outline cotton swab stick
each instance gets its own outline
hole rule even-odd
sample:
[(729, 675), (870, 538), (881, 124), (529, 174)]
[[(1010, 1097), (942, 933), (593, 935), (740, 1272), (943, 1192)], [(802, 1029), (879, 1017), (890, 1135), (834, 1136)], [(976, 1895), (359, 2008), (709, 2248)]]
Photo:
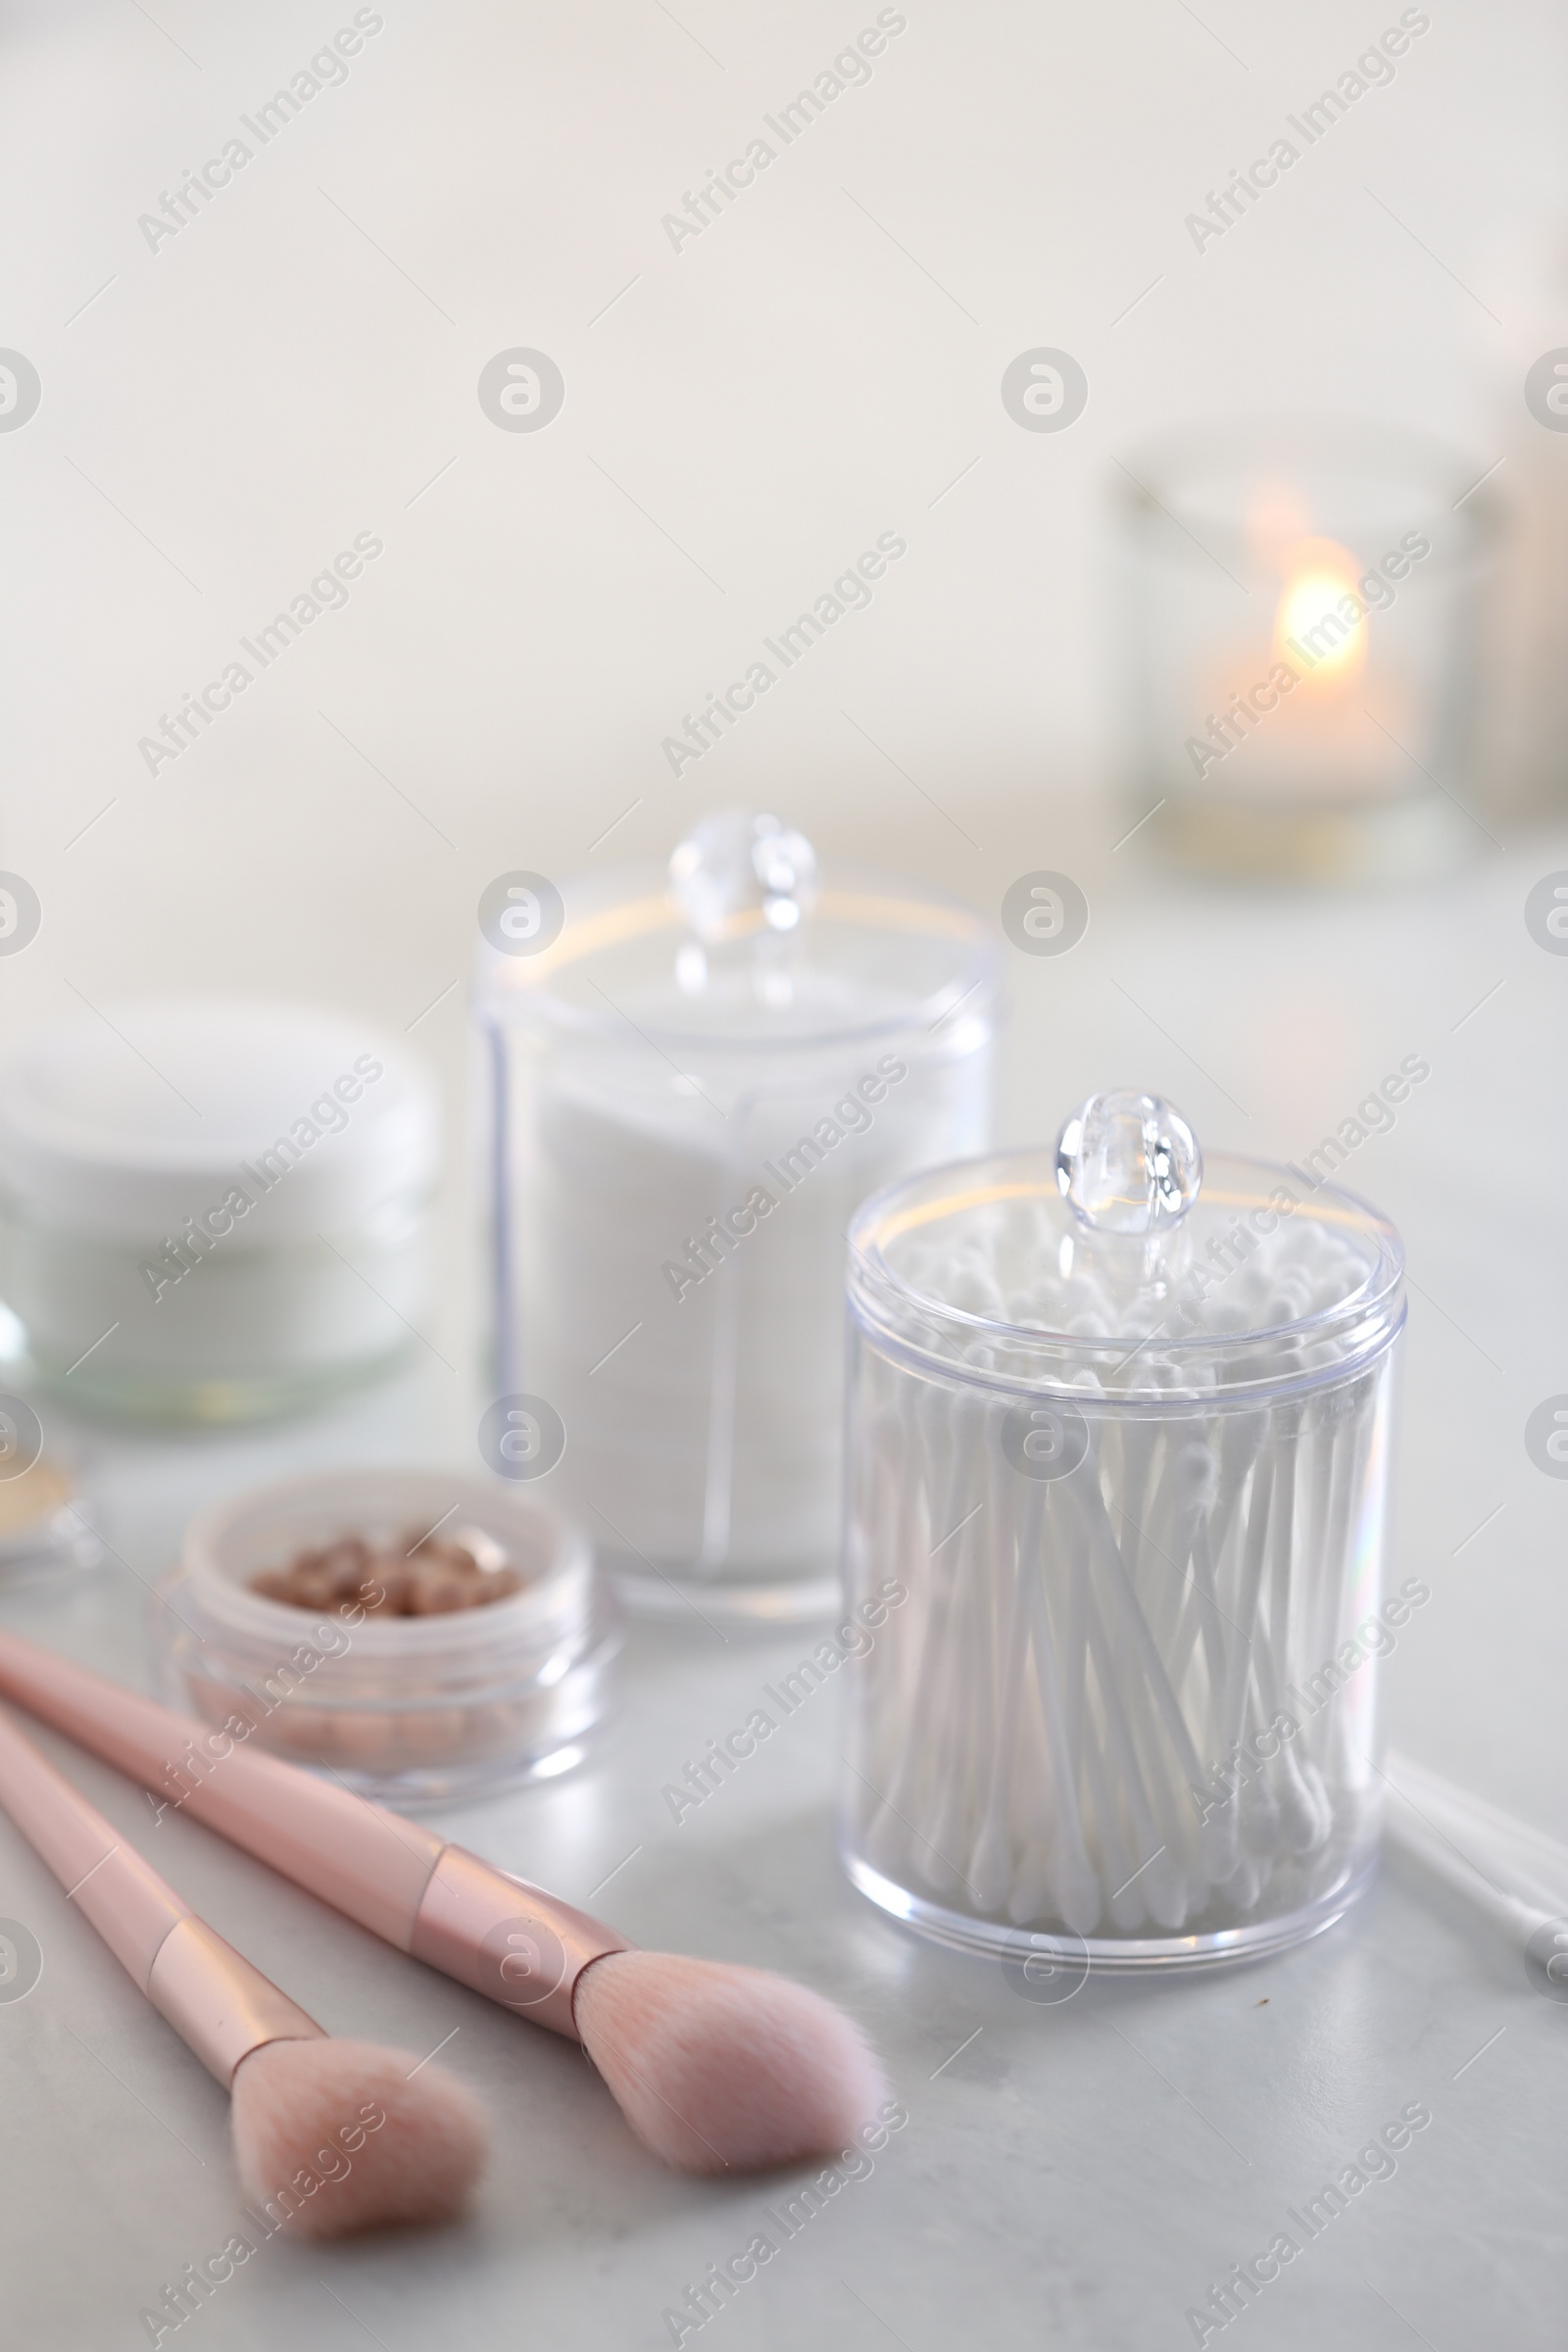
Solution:
[(1018, 1863), (1006, 1905), (1008, 1918), (1020, 1925), (1047, 1917), (1052, 1907), (1075, 1933), (1087, 1934), (1083, 1921), (1098, 1922), (1101, 1908), (1099, 1886), (1083, 1846), (1076, 1788), (1058, 1788), (1061, 1769), (1055, 1749), (1071, 1749), (1070, 1733), (1064, 1742), (1061, 1720), (1048, 1721), (1039, 1672), (1029, 1675), (1032, 1638), (1028, 1581), (1044, 1575), (1042, 1546), (1050, 1489), (1035, 1481), (1024, 1497), (1018, 1528), (1016, 1576), (1013, 1589), (1018, 1611), (1015, 1635), (1018, 1650), (1019, 1706), (1010, 1757), (998, 1754), (1017, 1831)]
[[(1065, 1634), (1057, 1651), (1052, 1649), (1051, 1614), (1043, 1586), (1033, 1595), (1038, 1656), (1051, 1659), (1052, 1690), (1060, 1675), (1067, 1736), (1064, 1764), (1074, 1790), (1074, 1819), (1080, 1823), (1079, 1848), (1086, 1851), (1089, 1829), (1094, 1827), (1099, 1849), (1099, 1895), (1114, 1926), (1126, 1934), (1143, 1925), (1152, 1895), (1143, 1871), (1155, 1857), (1156, 1838), (1124, 1722), (1116, 1711), (1117, 1679), (1094, 1601), (1092, 1550), (1084, 1519), (1062, 1494), (1051, 1510), (1052, 1553), (1067, 1557)], [(1108, 1750), (1101, 1745), (1090, 1711), (1088, 1678), (1095, 1647), (1102, 1651), (1095, 1678)], [(1091, 1440), (1091, 1452), (1070, 1479), (1051, 1482), (1064, 1489), (1080, 1479), (1099, 1500), (1098, 1456)], [(1128, 1826), (1122, 1819), (1121, 1775), (1129, 1766), (1138, 1786), (1128, 1796)], [(1081, 1815), (1075, 1810), (1079, 1761), (1088, 1802)], [(1092, 1374), (1075, 1384), (1086, 1396), (1099, 1392)], [(1143, 1849), (1134, 1855), (1127, 1831)], [(1139, 1840), (1139, 1817), (1149, 1826)]]
[(487, 2122), (477, 2100), (443, 2069), (394, 2048), (328, 2037), (320, 2027), (201, 1920), (47, 1761), (4, 1714), (0, 1714), (0, 1802), (151, 2003), (230, 2094), (235, 2162), (247, 2196), (263, 2204), (282, 2202), (297, 2235), (319, 2238), (394, 2224), (434, 2223), (460, 2212), (481, 2169), (488, 2145)]
[[(1033, 1649), (1048, 1725), (1054, 1731), (1052, 1753), (1055, 1785), (1068, 1789), (1057, 1826), (1055, 1888), (1063, 1919), (1076, 1933), (1090, 1933), (1081, 1923), (1108, 1911), (1118, 1926), (1135, 1927), (1147, 1916), (1143, 1892), (1130, 1885), (1136, 1874), (1112, 1805), (1099, 1744), (1091, 1737), (1079, 1751), (1070, 1750), (1059, 1735), (1060, 1711), (1058, 1668), (1046, 1594), (1038, 1583), (1032, 1583), (1029, 1594)], [(1076, 1765), (1080, 1756), (1088, 1802), (1081, 1805), (1075, 1784)], [(1099, 1870), (1089, 1850), (1089, 1830), (1098, 1830)], [(1074, 1563), (1074, 1578), (1082, 1577), (1082, 1563)]]
[(974, 1518), (984, 1512), (984, 1497), (972, 1494), (978, 1466), (984, 1462), (985, 1400), (969, 1391), (953, 1397), (933, 1385), (919, 1396), (914, 1412), (931, 1440), (926, 1451), (945, 1474), (940, 1523), (921, 1575), (928, 1598), (912, 1714), (927, 1730), (922, 1740), (904, 1744), (893, 1783), (870, 1835), (885, 1847), (901, 1847), (912, 1820), (916, 1827), (912, 1865), (934, 1893), (952, 1896), (964, 1885), (957, 1855), (965, 1841), (961, 1817), (965, 1788), (955, 1784), (968, 1757), (956, 1758), (937, 1731), (955, 1718), (964, 1726), (965, 1595), (975, 1580), (965, 1574)]
[[(990, 1460), (993, 1531), (1005, 1588), (1001, 1656), (1001, 1702), (989, 1724), (982, 1721), (991, 1742), (980, 1825), (969, 1863), (969, 1880), (983, 1908), (998, 1908), (1006, 1895), (1014, 1878), (1009, 1804), (1011, 1770), (1017, 1740), (1027, 1649), (1026, 1601), (1023, 1589), (1026, 1566), (1016, 1496), (1016, 1482), (1000, 1445), (993, 1447)], [(1010, 1556), (1013, 1574), (1007, 1580), (1004, 1565)]]
[[(1087, 1619), (1090, 1657), (1094, 1665), (1105, 1720), (1110, 1755), (1118, 1772), (1138, 1850), (1136, 1859), (1124, 1878), (1106, 1887), (1108, 1907), (1116, 1922), (1135, 1921), (1127, 1899), (1140, 1887), (1135, 1915), (1141, 1915), (1145, 1903), (1157, 1924), (1173, 1932), (1184, 1926), (1189, 1908), (1189, 1895), (1177, 1857), (1171, 1854), (1169, 1838), (1155, 1827), (1153, 1806), (1134, 1748), (1118, 1676), (1096, 1602), (1090, 1594)], [(1102, 1798), (1105, 1816), (1102, 1825), (1108, 1848), (1109, 1804)]]
[(1190, 1788), (1196, 1791), (1202, 1784), (1202, 1771), (1152, 1635), (1135, 1596), (1110, 1528), (1096, 1479), (1084, 1475), (1088, 1462), (1064, 1483), (1083, 1519), (1102, 1572), (1112, 1607), (1120, 1613), (1153, 1705), (1169, 1737)]
[(1187, 1571), (1197, 1531), (1211, 1510), (1217, 1491), (1217, 1474), (1213, 1452), (1201, 1439), (1191, 1438), (1172, 1446), (1166, 1472), (1151, 1508), (1150, 1525), (1142, 1546), (1151, 1604), (1145, 1613), (1161, 1651), (1168, 1656), (1187, 1594)]
[(1170, 1651), (1170, 1672), (1173, 1688), (1180, 1690), (1185, 1684), (1194, 1649), (1201, 1639), (1208, 1690), (1207, 1720), (1212, 1740), (1218, 1734), (1217, 1701), (1225, 1687), (1229, 1665), (1223, 1613), (1218, 1600), (1215, 1556), (1210, 1535), (1212, 1520), (1200, 1519), (1195, 1529), (1191, 1556), (1193, 1586)]
[(1540, 1930), (1564, 1916), (1495, 1882), (1495, 1876), (1473, 1864), (1437, 1834), (1396, 1792), (1386, 1814), (1386, 1828), (1394, 1842), (1520, 1940), (1527, 1943)]
[(921, 1704), (922, 1680), (935, 1672), (929, 1653), (934, 1606), (932, 1566), (939, 1507), (933, 1449), (944, 1442), (940, 1423), (922, 1411), (923, 1391), (908, 1384), (894, 1393), (897, 1442), (887, 1438), (886, 1406), (879, 1415), (879, 1454), (894, 1490), (890, 1511), (886, 1483), (859, 1506), (868, 1513), (883, 1512), (863, 1530), (886, 1574), (901, 1579), (908, 1597), (867, 1663), (871, 1679), (863, 1688), (875, 1701), (852, 1712), (853, 1770), (860, 1775), (868, 1804), (865, 1835), (868, 1856), (877, 1867), (897, 1872), (908, 1867), (907, 1844), (922, 1761), (898, 1729)]
[(1537, 1892), (1540, 1899), (1568, 1912), (1568, 1848), (1524, 1824), (1479, 1803), (1445, 1801), (1443, 1793), (1452, 1785), (1440, 1783), (1435, 1790), (1430, 1782), (1416, 1777), (1406, 1759), (1397, 1760), (1402, 1788), (1428, 1816), (1470, 1854), (1506, 1874), (1521, 1892)]
[[(1363, 1487), (1363, 1467), (1373, 1438), (1366, 1408), (1373, 1400), (1372, 1376), (1365, 1375), (1332, 1393), (1332, 1480), (1327, 1531), (1321, 1553), (1325, 1572), (1321, 1583), (1318, 1620), (1311, 1654), (1316, 1660), (1331, 1658), (1345, 1637), (1340, 1629), (1345, 1584), (1353, 1567), (1350, 1548), (1351, 1519)], [(1334, 1759), (1327, 1749), (1332, 1742), (1339, 1710), (1333, 1710), (1327, 1718), (1325, 1751), (1317, 1760), (1332, 1771)]]
[[(1102, 1757), (1090, 1737), (1084, 1758), (1104, 1852), (1106, 1900), (1114, 1923), (1130, 1928), (1141, 1921), (1146, 1903), (1160, 1925), (1179, 1926), (1187, 1915), (1188, 1897), (1168, 1823), (1155, 1828), (1155, 1809), (1163, 1793), (1163, 1775), (1157, 1765), (1146, 1780), (1133, 1734), (1140, 1724), (1140, 1686), (1126, 1675), (1102, 1622), (1094, 1588), (1102, 1579), (1108, 1582), (1112, 1623), (1146, 1672), (1153, 1648), (1105, 1511), (1098, 1478), (1099, 1450), (1091, 1432), (1085, 1457), (1070, 1474), (1056, 1482), (1062, 1498), (1059, 1513), (1074, 1560), (1071, 1618), (1084, 1644), (1084, 1660), (1093, 1662), (1109, 1751)], [(1129, 1862), (1107, 1762), (1125, 1805), (1137, 1852)], [(1077, 1717), (1081, 1731), (1088, 1713)]]
[(1212, 1552), (1216, 1561), (1222, 1553), (1233, 1518), (1250, 1476), (1268, 1435), (1268, 1416), (1260, 1410), (1244, 1410), (1227, 1413), (1222, 1420), (1220, 1434), (1220, 1477), (1216, 1500), (1208, 1529)]
[(1556, 1914), (1568, 1915), (1568, 1847), (1404, 1756), (1391, 1750), (1385, 1761), (1383, 1778), (1407, 1814), (1415, 1814), (1464, 1854), (1466, 1859), (1522, 1900), (1544, 1904)]
[[(1282, 1713), (1282, 1695), (1274, 1669), (1274, 1651), (1291, 1654), (1292, 1583), (1297, 1508), (1297, 1451), (1300, 1423), (1300, 1408), (1289, 1405), (1279, 1416), (1282, 1425), (1276, 1436), (1276, 1490), (1273, 1510), (1273, 1551), (1270, 1599), (1271, 1640), (1260, 1621), (1255, 1630), (1252, 1664), (1264, 1720), (1271, 1725)], [(1315, 1767), (1298, 1756), (1294, 1741), (1281, 1740), (1271, 1767), (1282, 1829), (1289, 1851), (1299, 1857), (1312, 1853), (1327, 1840), (1332, 1827), (1332, 1813)]]
[(973, 1820), (985, 1796), (985, 1742), (995, 1727), (995, 1691), (998, 1664), (994, 1613), (995, 1567), (1004, 1531), (995, 1521), (995, 1467), (999, 1447), (993, 1444), (1002, 1410), (993, 1402), (981, 1406), (985, 1438), (974, 1463), (978, 1473), (966, 1494), (970, 1506), (951, 1540), (956, 1554), (938, 1720), (945, 1726), (945, 1769), (940, 1775), (936, 1811), (926, 1858), (926, 1879), (937, 1892), (952, 1892), (962, 1883), (983, 1909), (1001, 1900), (1002, 1886), (997, 1884), (989, 1896), (971, 1882), (965, 1882), (953, 1857), (968, 1851)]
[[(1256, 1456), (1244, 1527), (1235, 1624), (1239, 1630), (1230, 1642), (1229, 1675), (1220, 1712), (1220, 1758), (1227, 1759), (1239, 1749), (1245, 1729), (1248, 1690), (1251, 1673), (1250, 1652), (1262, 1581), (1273, 1482), (1272, 1451), (1262, 1447)], [(1234, 1788), (1225, 1801), (1210, 1813), (1207, 1821), (1209, 1863), (1217, 1885), (1223, 1885), (1241, 1860), (1243, 1818), (1240, 1788)]]
[[(853, 1590), (902, 1585), (907, 1595), (906, 1576), (920, 1495), (918, 1466), (907, 1459), (901, 1418), (895, 1405), (886, 1403), (877, 1410), (867, 1450), (851, 1464), (853, 1487), (847, 1521), (847, 1570)], [(886, 1755), (888, 1723), (897, 1719), (898, 1694), (903, 1669), (900, 1620), (889, 1619), (880, 1639), (859, 1662), (868, 1701), (852, 1719), (850, 1732), (866, 1778), (873, 1787), (885, 1787), (892, 1760)]]
[[(1216, 1496), (1210, 1512), (1195, 1533), (1195, 1560), (1200, 1541), (1204, 1548), (1212, 1608), (1225, 1618), (1219, 1599), (1219, 1575), (1239, 1504), (1266, 1438), (1268, 1423), (1266, 1414), (1255, 1410), (1229, 1411), (1220, 1418), (1218, 1434), (1219, 1470)], [(1201, 1600), (1196, 1581), (1172, 1647), (1173, 1682), (1179, 1686), (1200, 1632)], [(1220, 1675), (1218, 1690), (1222, 1691), (1229, 1664), (1206, 1643), (1211, 1675)], [(1225, 1651), (1230, 1636), (1243, 1640), (1242, 1625), (1228, 1619), (1229, 1634), (1220, 1633), (1220, 1651)], [(1221, 1729), (1217, 1690), (1211, 1707), (1211, 1721), (1216, 1740)]]
[[(1058, 1808), (1054, 1886), (1064, 1922), (1078, 1934), (1088, 1935), (1098, 1923), (1102, 1903), (1101, 1885), (1087, 1853), (1077, 1795), (1076, 1749), (1068, 1740), (1047, 1597), (1037, 1564), (1024, 1581), (1033, 1650)], [(1075, 1579), (1083, 1577), (1083, 1563), (1079, 1558), (1072, 1569)]]

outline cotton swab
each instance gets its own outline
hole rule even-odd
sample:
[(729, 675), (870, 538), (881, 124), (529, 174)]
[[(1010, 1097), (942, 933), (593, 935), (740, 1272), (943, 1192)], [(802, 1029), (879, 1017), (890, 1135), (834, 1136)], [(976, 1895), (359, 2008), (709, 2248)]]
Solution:
[(1402, 1792), (1469, 1852), (1510, 1874), (1522, 1888), (1527, 1885), (1540, 1890), (1541, 1899), (1568, 1908), (1568, 1847), (1398, 1755), (1388, 1756), (1387, 1769), (1396, 1777)]
[(1497, 1874), (1473, 1863), (1422, 1821), (1420, 1814), (1396, 1797), (1386, 1813), (1386, 1829), (1395, 1843), (1520, 1940), (1528, 1942), (1542, 1928), (1563, 1919), (1565, 1913), (1549, 1909), (1533, 1896), (1516, 1892), (1508, 1883), (1498, 1884)]
[[(1004, 1563), (1003, 1623), (1001, 1638), (1001, 1698), (994, 1724), (980, 1825), (969, 1863), (969, 1881), (982, 1909), (997, 1909), (1013, 1884), (1013, 1855), (1008, 1797), (1023, 1690), (1027, 1639), (1024, 1550), (1013, 1483), (1005, 1477), (1007, 1465), (999, 1446), (990, 1449), (990, 1506), (995, 1514), (993, 1536)], [(1005, 1579), (1005, 1562), (1010, 1554), (1014, 1565), (1011, 1580)]]
[(1413, 1850), (1417, 1840), (1436, 1841), (1505, 1894), (1549, 1916), (1568, 1917), (1568, 1848), (1408, 1758), (1391, 1750), (1381, 1776), (1393, 1802), (1390, 1813), (1391, 1835)]
[[(1327, 1840), (1333, 1817), (1317, 1767), (1304, 1748), (1276, 1740), (1271, 1759), (1242, 1771), (1229, 1798), (1205, 1802), (1208, 1767), (1278, 1718), (1284, 1699), (1276, 1648), (1298, 1641), (1292, 1597), (1301, 1516), (1290, 1428), (1265, 1443), (1262, 1413), (1228, 1415), (1214, 1444), (1169, 1439), (1142, 1530), (1123, 1512), (1119, 1543), (1102, 1494), (1103, 1463), (1130, 1465), (1124, 1426), (1071, 1478), (1049, 1483), (1004, 1476), (998, 1440), (999, 1405), (928, 1382), (915, 1396), (919, 1474), (900, 1490), (942, 1496), (927, 1521), (938, 1530), (912, 1623), (921, 1627), (909, 1710), (928, 1735), (900, 1748), (877, 1835), (888, 1868), (912, 1872), (936, 1895), (1029, 1923), (1069, 1902), (1076, 1922), (1105, 1915), (1125, 1934), (1151, 1915), (1171, 1933), (1214, 1894), (1246, 1908), (1279, 1860), (1302, 1861)], [(1237, 1590), (1223, 1601), (1212, 1539), (1217, 1528), (1221, 1561), (1235, 1549)], [(1033, 1776), (1019, 1764), (1019, 1740), (1034, 1743)], [(1022, 1692), (1031, 1674), (1037, 1696), (1026, 1709)], [(1091, 1381), (1084, 1404), (1106, 1401)], [(892, 1464), (881, 1436), (872, 1456)]]
[[(1077, 1801), (1074, 1751), (1066, 1739), (1059, 1680), (1046, 1595), (1038, 1575), (1031, 1574), (1026, 1581), (1033, 1651), (1038, 1674), (1058, 1806), (1059, 1873), (1055, 1889), (1065, 1922), (1078, 1933), (1087, 1935), (1099, 1921), (1103, 1893), (1087, 1854)], [(1100, 1806), (1102, 1824), (1107, 1822), (1108, 1809), (1102, 1795)], [(1083, 1576), (1081, 1559), (1074, 1566), (1075, 1579)]]

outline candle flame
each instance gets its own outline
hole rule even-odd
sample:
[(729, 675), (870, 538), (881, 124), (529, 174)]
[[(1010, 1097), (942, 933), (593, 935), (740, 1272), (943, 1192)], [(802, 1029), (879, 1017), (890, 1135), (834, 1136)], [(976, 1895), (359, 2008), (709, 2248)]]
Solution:
[[(1367, 659), (1367, 614), (1356, 590), (1357, 565), (1351, 553), (1333, 540), (1314, 538), (1300, 541), (1292, 549), (1275, 621), (1275, 654), (1298, 673), (1322, 686), (1345, 687), (1359, 675)], [(1341, 601), (1348, 598), (1355, 618)]]

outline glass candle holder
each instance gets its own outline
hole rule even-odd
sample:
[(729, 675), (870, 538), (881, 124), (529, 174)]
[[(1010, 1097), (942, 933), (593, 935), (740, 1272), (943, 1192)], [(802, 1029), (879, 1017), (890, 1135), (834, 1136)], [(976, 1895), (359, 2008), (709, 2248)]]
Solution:
[(923, 1174), (864, 1203), (853, 1226), (848, 1606), (886, 1614), (853, 1675), (841, 1838), (850, 1876), (874, 1902), (936, 1938), (1074, 1984), (1091, 1963), (1125, 1967), (1248, 1957), (1292, 1943), (1336, 1920), (1367, 1880), (1378, 1837), (1376, 1664), (1423, 1593), (1383, 1594), (1383, 1561), (1403, 1255), (1390, 1224), (1347, 1194), (1263, 1163), (1216, 1156), (1205, 1175), (1186, 1124), (1152, 1098), (1098, 1097), (1068, 1125), (1057, 1152), (1014, 1152)]
[(1467, 808), (1480, 634), (1478, 592), (1496, 534), (1496, 510), (1482, 467), (1399, 428), (1319, 422), (1186, 430), (1144, 454), (1118, 478), (1119, 606), (1116, 618), (1129, 812), (1149, 816), (1149, 834), (1175, 861), (1234, 875), (1299, 874), (1328, 880), (1398, 877), (1447, 865), (1487, 838)]
[(857, 1201), (890, 1178), (986, 1136), (999, 949), (983, 919), (951, 900), (896, 880), (817, 873), (809, 844), (774, 819), (722, 811), (659, 868), (566, 883), (558, 920), (534, 922), (543, 894), (529, 888), (492, 925), (480, 985), (494, 1078), (497, 1379), (530, 1432), (555, 1431), (554, 1446), (519, 1441), (504, 1473), (550, 1473), (552, 1493), (593, 1531), (599, 1557), (631, 1606), (779, 1619), (822, 1614), (836, 1603), (842, 1473), (843, 1287), (847, 1225)]

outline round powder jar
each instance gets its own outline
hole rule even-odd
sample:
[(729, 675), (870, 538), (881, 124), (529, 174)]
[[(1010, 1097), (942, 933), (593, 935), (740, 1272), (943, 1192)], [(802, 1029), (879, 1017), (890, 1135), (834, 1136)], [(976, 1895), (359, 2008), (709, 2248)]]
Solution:
[(825, 1613), (838, 1598), (846, 1233), (857, 1202), (892, 1177), (985, 1141), (1000, 951), (983, 919), (957, 902), (889, 878), (818, 872), (809, 843), (775, 818), (735, 810), (708, 817), (662, 868), (549, 886), (535, 876), (503, 877), (482, 906), (481, 1008), (488, 1027), (495, 1101), (496, 1429), (512, 1418), (490, 1465), (504, 1476), (551, 1475), (552, 1491), (587, 1527), (619, 1591), (638, 1609), (784, 1620)]
[(863, 1204), (852, 1234), (851, 1473), (847, 1503), (847, 1604), (868, 1631), (851, 1681), (841, 1842), (852, 1879), (872, 1900), (931, 1936), (1009, 1964), (1026, 1998), (1065, 1999), (1090, 1968), (1205, 1963), (1276, 1950), (1332, 1924), (1368, 1882), (1380, 1822), (1378, 1664), (1430, 1587), (1384, 1588), (1386, 1515), (1403, 1302), (1402, 1250), (1390, 1223), (1351, 1196), (1287, 1167), (1200, 1152), (1184, 1120), (1153, 1097), (1092, 1097), (1050, 1152), (1015, 1152), (929, 1172)]
[(27, 1038), (0, 1070), (0, 1295), (18, 1321), (28, 1373), (88, 1408), (164, 1422), (234, 1422), (306, 1408), (379, 1371), (411, 1348), (428, 1298), (428, 1212), (439, 1162), (439, 1119), (433, 1084), (405, 1051), (353, 1020), (281, 1003), (171, 999), (113, 1005), (107, 1017), (92, 1011)]
[[(213, 1728), (185, 1760), (192, 1777), (219, 1771), (235, 1741), (247, 1740), (297, 1762), (323, 1768), (361, 1794), (404, 1805), (484, 1794), (570, 1769), (610, 1708), (610, 1666), (620, 1640), (613, 1608), (596, 1588), (590, 1544), (538, 1497), (465, 1474), (368, 1468), (279, 1483), (239, 1497), (191, 1523), (178, 1569), (163, 1583), (150, 1616), (167, 1701)], [(255, 1581), (355, 1536), (376, 1551), (411, 1556), (420, 1537), (438, 1528), (441, 1540), (462, 1545), (489, 1574), (508, 1570), (503, 1597), (427, 1615), (390, 1615), (347, 1596), (310, 1609), (258, 1592)], [(178, 1801), (178, 1779), (159, 1794)]]

